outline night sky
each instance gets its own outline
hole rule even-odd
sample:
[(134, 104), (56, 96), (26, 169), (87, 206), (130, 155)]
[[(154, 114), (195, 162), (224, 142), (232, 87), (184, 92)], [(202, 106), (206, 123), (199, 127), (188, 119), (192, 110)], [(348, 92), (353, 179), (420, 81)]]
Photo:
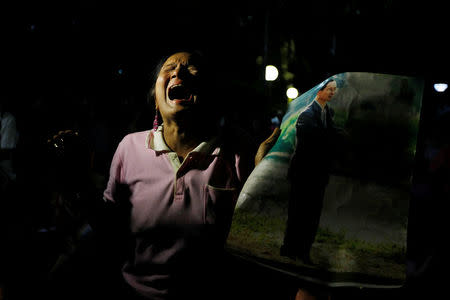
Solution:
[[(262, 57), (265, 63), (280, 64), (280, 46), (291, 39), (295, 45), (294, 57), (289, 63), (289, 71), (294, 74), (293, 84), (304, 92), (328, 76), (339, 72), (361, 71), (445, 77), (449, 65), (445, 37), (444, 17), (438, 5), (411, 4), (405, 1), (385, 0), (370, 4), (365, 1), (213, 1), (206, 2), (177, 0), (168, 2), (144, 1), (21, 1), (1, 5), (2, 33), (2, 79), (4, 92), (23, 98), (52, 94), (64, 95), (98, 93), (120, 93), (142, 97), (148, 89), (151, 70), (158, 59), (174, 49), (197, 48), (217, 56), (217, 68), (257, 94), (264, 93), (263, 66), (257, 63), (257, 57)], [(275, 98), (284, 98), (285, 83), (277, 82), (271, 95)]]

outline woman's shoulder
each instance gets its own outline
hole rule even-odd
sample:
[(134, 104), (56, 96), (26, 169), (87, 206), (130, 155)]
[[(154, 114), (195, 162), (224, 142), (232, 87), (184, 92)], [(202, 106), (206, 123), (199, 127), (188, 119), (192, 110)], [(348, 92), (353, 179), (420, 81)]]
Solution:
[(126, 146), (137, 146), (139, 145), (146, 146), (148, 145), (148, 141), (153, 132), (151, 131), (153, 130), (144, 130), (146, 131), (142, 131), (130, 133), (126, 134), (122, 139), (119, 145)]
[(132, 132), (125, 135), (124, 138), (125, 139), (139, 139), (144, 137), (144, 138), (151, 134), (152, 130), (146, 130), (144, 131)]

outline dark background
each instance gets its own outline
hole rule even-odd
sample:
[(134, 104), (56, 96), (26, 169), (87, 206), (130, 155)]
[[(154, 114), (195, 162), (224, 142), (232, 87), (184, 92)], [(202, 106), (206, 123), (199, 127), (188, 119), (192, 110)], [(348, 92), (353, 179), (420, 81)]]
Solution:
[[(175, 49), (198, 48), (213, 56), (221, 73), (226, 74), (229, 81), (241, 87), (241, 93), (230, 94), (230, 98), (242, 97), (243, 91), (249, 94), (243, 108), (249, 110), (261, 105), (261, 100), (270, 94), (264, 80), (264, 64), (275, 64), (281, 73), (288, 71), (294, 75), (290, 80), (279, 79), (271, 85), (270, 98), (263, 101), (265, 111), (284, 106), (286, 100), (285, 91), (288, 84), (294, 84), (302, 93), (329, 76), (339, 72), (360, 71), (415, 75), (438, 79), (446, 78), (449, 65), (448, 47), (445, 37), (445, 9), (439, 3), (390, 0), (374, 1), (218, 1), (172, 1), (168, 2), (148, 1), (21, 1), (1, 4), (2, 73), (3, 90), (24, 104), (33, 97), (56, 98), (61, 102), (75, 96), (90, 96), (110, 98), (109, 102), (112, 106), (119, 96), (143, 100), (150, 85), (150, 74), (157, 60)], [(287, 53), (282, 54), (281, 48), (287, 43), (291, 45)], [(282, 60), (287, 61), (284, 72), (280, 67)], [(226, 83), (221, 92), (227, 92)]]
[[(303, 93), (333, 74), (354, 71), (399, 74), (423, 77), (425, 81), (423, 107), (410, 220), (410, 258), (413, 286), (421, 286), (423, 295), (442, 289), (443, 279), (437, 275), (445, 258), (441, 236), (446, 233), (444, 221), (448, 205), (444, 200), (448, 195), (448, 169), (430, 170), (429, 150), (438, 151), (448, 145), (449, 120), (442, 117), (449, 104), (448, 93), (436, 94), (431, 85), (439, 81), (448, 82), (449, 51), (447, 19), (444, 2), (383, 0), (375, 1), (352, 0), (338, 1), (119, 1), (19, 1), (0, 3), (0, 63), (1, 95), (15, 115), (21, 136), (19, 168), (31, 179), (27, 198), (47, 198), (50, 174), (42, 175), (37, 170), (47, 169), (45, 143), (57, 130), (72, 129), (84, 131), (97, 151), (97, 172), (105, 173), (118, 141), (128, 132), (151, 127), (153, 117), (146, 99), (151, 82), (153, 68), (161, 57), (180, 49), (200, 49), (211, 58), (217, 73), (218, 93), (226, 95), (226, 111), (259, 142), (270, 133), (269, 119), (287, 107), (286, 88), (292, 84)], [(266, 276), (276, 284), (287, 281), (281, 276), (248, 267), (240, 276), (256, 276), (259, 280)], [(267, 63), (276, 65), (280, 72), (279, 79), (270, 83), (264, 82), (264, 67)], [(380, 292), (352, 291), (355, 297), (378, 297)], [(39, 192), (45, 186), (47, 191)]]
[[(48, 130), (73, 127), (86, 109), (79, 107), (81, 103), (93, 106), (106, 117), (118, 120), (117, 130), (124, 129), (114, 140), (118, 139), (135, 118), (134, 129), (149, 128), (153, 119), (142, 113), (137, 119), (134, 111), (149, 111), (143, 106), (152, 81), (151, 74), (155, 65), (161, 57), (179, 49), (198, 49), (210, 56), (217, 73), (218, 93), (225, 96), (227, 103), (224, 110), (234, 115), (240, 125), (260, 134), (254, 135), (257, 142), (271, 132), (263, 129), (271, 118), (286, 109), (287, 98), (285, 93), (288, 86), (293, 85), (302, 93), (333, 74), (354, 71), (400, 74), (425, 77), (431, 81), (448, 79), (447, 70), (449, 66), (448, 45), (445, 40), (446, 18), (443, 2), (417, 2), (393, 0), (371, 1), (354, 0), (338, 1), (185, 1), (34, 1), (21, 0), (1, 4), (2, 95), (9, 97), (10, 107), (22, 121), (19, 125), (29, 122), (24, 110), (35, 105), (44, 106), (53, 120)], [(269, 83), (264, 80), (264, 67), (267, 63), (276, 65), (280, 72), (279, 79)]]

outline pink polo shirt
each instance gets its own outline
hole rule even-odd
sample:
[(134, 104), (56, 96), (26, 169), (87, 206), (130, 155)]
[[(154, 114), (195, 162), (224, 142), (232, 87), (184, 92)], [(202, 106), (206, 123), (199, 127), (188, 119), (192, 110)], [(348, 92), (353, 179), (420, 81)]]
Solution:
[(124, 200), (114, 198), (118, 183), (127, 186), (131, 193), (129, 200), (131, 207), (131, 231), (135, 241), (134, 250), (123, 267), (123, 275), (126, 281), (141, 294), (152, 299), (164, 298), (171, 294), (171, 289), (177, 289), (177, 280), (182, 280), (179, 274), (190, 273), (185, 270), (179, 270), (187, 265), (195, 265), (197, 259), (200, 265), (203, 257), (207, 257), (209, 253), (223, 246), (230, 227), (235, 204), (241, 188), (248, 174), (242, 174), (240, 155), (233, 153), (226, 153), (216, 140), (201, 143), (180, 162), (176, 153), (171, 151), (164, 141), (161, 126), (156, 132), (152, 130), (127, 135), (119, 144), (112, 161), (109, 181), (104, 194), (104, 200), (116, 202)]

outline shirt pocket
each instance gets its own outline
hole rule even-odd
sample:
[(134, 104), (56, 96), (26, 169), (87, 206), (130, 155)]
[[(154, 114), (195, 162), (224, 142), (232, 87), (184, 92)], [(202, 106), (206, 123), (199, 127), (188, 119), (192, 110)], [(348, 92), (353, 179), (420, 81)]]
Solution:
[(237, 189), (232, 187), (216, 187), (209, 184), (205, 186), (205, 213), (204, 218), (206, 224), (213, 224), (227, 232), (231, 226), (231, 222), (236, 202), (237, 196)]

